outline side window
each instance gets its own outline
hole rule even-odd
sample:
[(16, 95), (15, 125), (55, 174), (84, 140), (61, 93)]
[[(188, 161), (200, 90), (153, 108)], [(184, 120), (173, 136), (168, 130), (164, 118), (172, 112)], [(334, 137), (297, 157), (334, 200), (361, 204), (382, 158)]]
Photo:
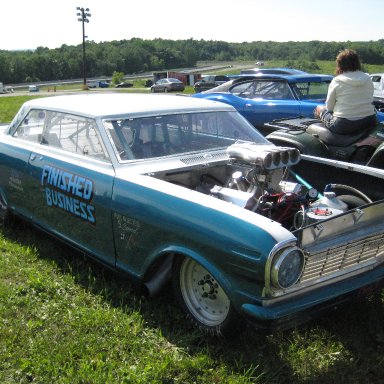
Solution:
[(70, 152), (103, 160), (108, 160), (107, 152), (93, 120), (63, 113), (47, 112), (47, 123), (44, 132), (44, 140), (40, 143), (55, 147), (59, 147)]
[(244, 82), (246, 83), (241, 83), (234, 86), (230, 89), (230, 91), (233, 95), (234, 94), (239, 97), (246, 98), (252, 98), (254, 93), (254, 83), (252, 82)]
[(23, 140), (39, 143), (43, 131), (45, 120), (45, 111), (39, 110), (31, 110), (18, 127), (16, 131), (12, 136), (19, 138)]
[(287, 83), (283, 82), (278, 82), (274, 83), (270, 83), (269, 88), (265, 93), (265, 97), (266, 99), (287, 100), (293, 99), (293, 96), (291, 91)]

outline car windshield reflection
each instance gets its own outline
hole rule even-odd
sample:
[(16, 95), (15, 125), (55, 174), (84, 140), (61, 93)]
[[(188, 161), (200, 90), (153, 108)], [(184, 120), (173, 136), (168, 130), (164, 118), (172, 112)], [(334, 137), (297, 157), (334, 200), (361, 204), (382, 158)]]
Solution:
[(204, 113), (188, 113), (167, 115), (152, 117), (131, 118), (115, 120), (105, 120), (104, 125), (110, 137), (112, 143), (121, 161), (159, 157), (190, 152), (213, 150), (229, 146), (238, 140), (255, 142), (261, 144), (271, 144), (243, 118), (234, 112), (206, 112)]

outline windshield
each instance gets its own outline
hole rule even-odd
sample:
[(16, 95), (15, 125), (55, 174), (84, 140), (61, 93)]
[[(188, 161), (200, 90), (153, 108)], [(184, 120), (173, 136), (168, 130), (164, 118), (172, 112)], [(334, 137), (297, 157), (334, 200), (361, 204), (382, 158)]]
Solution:
[(104, 121), (104, 125), (110, 137), (112, 143), (120, 160), (129, 160), (159, 157), (190, 152), (213, 150), (229, 146), (238, 140), (256, 142), (260, 144), (270, 144), (252, 125), (236, 112), (221, 112), (187, 113), (148, 117), (132, 118)]
[(297, 83), (293, 84), (293, 88), (294, 88), (297, 95), (300, 100), (325, 100), (327, 96), (328, 88), (331, 81), (325, 82), (309, 82)]

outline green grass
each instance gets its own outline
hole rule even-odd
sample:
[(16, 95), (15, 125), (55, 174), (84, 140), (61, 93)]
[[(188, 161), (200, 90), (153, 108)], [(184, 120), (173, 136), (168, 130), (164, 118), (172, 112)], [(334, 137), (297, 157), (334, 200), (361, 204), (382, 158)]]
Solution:
[(249, 327), (232, 340), (210, 339), (192, 328), (178, 308), (169, 286), (156, 298), (146, 298), (123, 277), (104, 269), (79, 253), (27, 226), (19, 225), (13, 228), (0, 228), (0, 383), (7, 383), (192, 383), (280, 383), (380, 383), (384, 373), (384, 313), (383, 294), (381, 290), (362, 300), (340, 308), (327, 316), (292, 330), (265, 335)]
[(13, 118), (23, 103), (29, 100), (39, 97), (35, 95), (33, 96), (0, 96), (0, 123), (9, 123)]
[[(44, 97), (46, 95), (33, 94), (35, 95), (22, 96), (18, 96), (14, 95), (10, 96), (0, 96), (0, 124), (3, 124), (11, 122), (13, 118), (23, 103), (29, 100), (40, 97)], [(126, 89), (120, 89), (115, 91), (127, 93), (149, 92), (148, 88), (128, 88)], [(185, 89), (184, 94), (190, 94), (194, 93), (194, 88), (188, 85)], [(53, 96), (61, 94), (58, 87), (57, 92), (51, 92), (48, 94)], [(89, 92), (104, 92), (104, 89), (98, 89), (96, 90), (90, 90)], [(76, 88), (81, 92), (87, 92), (89, 91), (83, 91), (79, 88)], [(47, 90), (41, 87), (41, 91), (45, 91)]]

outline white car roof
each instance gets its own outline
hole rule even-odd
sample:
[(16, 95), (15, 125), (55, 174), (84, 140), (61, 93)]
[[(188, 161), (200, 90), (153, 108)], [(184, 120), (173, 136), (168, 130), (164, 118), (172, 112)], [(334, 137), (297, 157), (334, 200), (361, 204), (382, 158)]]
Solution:
[(24, 104), (29, 108), (49, 109), (53, 110), (86, 116), (93, 118), (98, 117), (129, 116), (143, 116), (148, 115), (187, 112), (222, 111), (236, 111), (233, 107), (223, 103), (186, 96), (166, 95), (160, 95), (133, 93), (105, 93), (103, 94), (83, 94), (56, 96), (33, 99)]

